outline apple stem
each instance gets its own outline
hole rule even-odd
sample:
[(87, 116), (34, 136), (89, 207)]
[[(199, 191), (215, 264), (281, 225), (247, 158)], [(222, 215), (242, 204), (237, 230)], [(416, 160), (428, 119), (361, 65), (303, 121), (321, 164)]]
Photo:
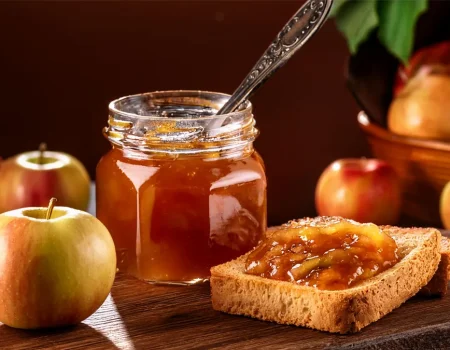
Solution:
[(47, 149), (47, 147), (46, 143), (41, 143), (39, 146), (39, 153), (40, 151), (38, 163), (43, 165), (44, 153)]
[(51, 217), (55, 204), (57, 200), (58, 199), (54, 198), (55, 197), (51, 198), (47, 209), (46, 216), (46, 220), (49, 220)]

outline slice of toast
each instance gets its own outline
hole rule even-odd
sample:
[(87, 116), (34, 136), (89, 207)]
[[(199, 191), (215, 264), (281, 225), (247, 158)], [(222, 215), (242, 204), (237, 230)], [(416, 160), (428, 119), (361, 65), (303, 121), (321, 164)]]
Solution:
[(441, 240), (441, 254), (444, 254), (446, 257), (447, 262), (449, 266), (448, 267), (448, 272), (447, 277), (449, 281), (450, 279), (450, 240), (448, 237), (444, 237), (444, 235)]
[[(212, 299), (212, 305), (215, 310), (233, 314), (242, 315), (283, 324), (289, 324), (342, 334), (358, 331), (387, 314), (413, 296), (433, 278), (441, 259), (440, 248), (441, 233), (435, 229), (414, 229), (415, 233), (401, 234), (405, 229), (396, 228), (395, 240), (399, 248), (400, 261), (391, 268), (349, 289), (336, 291), (322, 290), (307, 286), (298, 285), (290, 282), (278, 281), (245, 273), (245, 263), (248, 253), (232, 261), (213, 267), (210, 280)], [(298, 226), (304, 224), (327, 225), (327, 217), (294, 222)]]
[[(440, 251), (441, 255), (441, 259), (437, 270), (430, 282), (419, 291), (418, 295), (429, 296), (444, 296), (448, 290), (448, 282), (450, 278), (450, 241), (447, 237), (441, 236), (441, 247)], [(394, 239), (398, 240), (407, 239), (401, 236), (408, 236), (413, 235), (412, 239), (414, 242), (414, 237), (417, 233), (418, 228), (412, 228), (407, 230), (403, 229), (398, 229), (397, 227), (387, 226), (381, 226), (379, 227), (389, 233)]]

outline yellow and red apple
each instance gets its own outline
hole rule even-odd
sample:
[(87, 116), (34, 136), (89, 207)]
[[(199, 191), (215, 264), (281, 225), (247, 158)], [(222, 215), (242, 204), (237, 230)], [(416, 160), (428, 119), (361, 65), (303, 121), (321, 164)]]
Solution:
[(450, 65), (449, 68), (449, 74), (442, 72), (440, 73), (423, 70), (423, 73), (415, 75), (406, 85), (398, 96), (391, 103), (388, 113), (388, 129), (394, 133), (405, 136), (427, 139), (450, 141)]
[(319, 215), (334, 216), (340, 216), (362, 222), (371, 222), (377, 224), (395, 224), (399, 218), (401, 206), (401, 190), (397, 174), (391, 165), (380, 159), (348, 158), (337, 160), (329, 165), (323, 172), (318, 181), (315, 192), (315, 199), (316, 209)]
[(423, 74), (423, 70), (432, 70), (436, 67), (444, 67), (450, 65), (450, 41), (443, 41), (422, 48), (414, 53), (409, 60), (406, 65), (400, 64), (396, 73), (394, 81), (393, 93), (394, 97), (400, 94), (409, 81), (417, 74)]
[(393, 89), (393, 99), (390, 105), (387, 118), (389, 131), (400, 135), (426, 139), (450, 141), (450, 101), (449, 97), (450, 91), (450, 41), (446, 41), (420, 49), (414, 54), (406, 66), (399, 67)]
[(20, 209), (0, 214), (0, 322), (15, 328), (30, 329), (56, 327), (77, 324), (88, 317), (100, 307), (110, 292), (115, 277), (116, 267), (116, 257), (114, 243), (106, 227), (95, 217), (85, 212), (65, 207), (56, 207), (46, 219), (47, 208), (33, 208)]
[(450, 229), (450, 182), (448, 182), (444, 187), (441, 193), (440, 198), (440, 217), (444, 228), (446, 229)]
[(87, 210), (90, 196), (90, 178), (85, 168), (80, 161), (68, 154), (60, 152), (52, 152), (41, 149), (40, 151), (27, 152), (4, 160), (0, 162), (0, 213), (25, 207), (46, 206), (51, 197), (57, 197), (60, 205), (82, 210)]

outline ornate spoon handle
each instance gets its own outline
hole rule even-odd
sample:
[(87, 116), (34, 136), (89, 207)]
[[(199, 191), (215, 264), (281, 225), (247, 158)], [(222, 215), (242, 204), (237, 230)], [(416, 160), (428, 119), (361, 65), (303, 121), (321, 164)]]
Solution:
[(292, 57), (294, 53), (304, 45), (310, 38), (323, 24), (330, 10), (333, 0), (308, 0), (300, 9), (289, 21), (277, 36), (276, 38), (233, 94), (224, 106), (218, 111), (217, 115), (226, 114), (232, 112), (238, 107), (262, 85), (277, 69), (281, 67)]

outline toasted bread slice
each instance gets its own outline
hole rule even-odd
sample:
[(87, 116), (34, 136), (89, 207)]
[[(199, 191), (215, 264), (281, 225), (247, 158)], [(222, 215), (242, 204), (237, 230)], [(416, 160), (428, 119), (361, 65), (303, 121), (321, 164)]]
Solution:
[[(441, 255), (441, 259), (437, 270), (430, 282), (419, 291), (418, 295), (429, 296), (444, 296), (448, 290), (448, 282), (450, 278), (450, 240), (446, 237), (442, 236), (441, 239), (441, 247), (440, 251)], [(414, 241), (414, 235), (416, 235), (420, 229), (414, 228), (406, 229), (398, 229), (397, 227), (387, 226), (379, 226), (384, 230), (388, 232), (394, 239), (399, 240), (406, 239), (402, 236), (413, 236), (412, 240)]]
[(448, 237), (444, 237), (444, 235), (441, 240), (441, 254), (445, 255), (448, 265), (448, 273), (447, 275), (449, 281), (450, 279), (450, 240)]
[[(441, 233), (435, 229), (415, 229), (415, 233), (404, 235), (400, 234), (406, 229), (395, 228), (397, 234), (394, 238), (399, 248), (400, 261), (391, 268), (349, 289), (336, 291), (322, 290), (289, 282), (273, 280), (245, 273), (245, 263), (248, 253), (232, 261), (213, 267), (210, 280), (212, 299), (212, 305), (215, 310), (233, 314), (242, 315), (283, 324), (289, 324), (342, 334), (358, 331), (387, 314), (413, 296), (431, 280), (437, 269), (441, 258), (440, 251)], [(327, 218), (301, 220), (302, 224), (328, 225)]]

